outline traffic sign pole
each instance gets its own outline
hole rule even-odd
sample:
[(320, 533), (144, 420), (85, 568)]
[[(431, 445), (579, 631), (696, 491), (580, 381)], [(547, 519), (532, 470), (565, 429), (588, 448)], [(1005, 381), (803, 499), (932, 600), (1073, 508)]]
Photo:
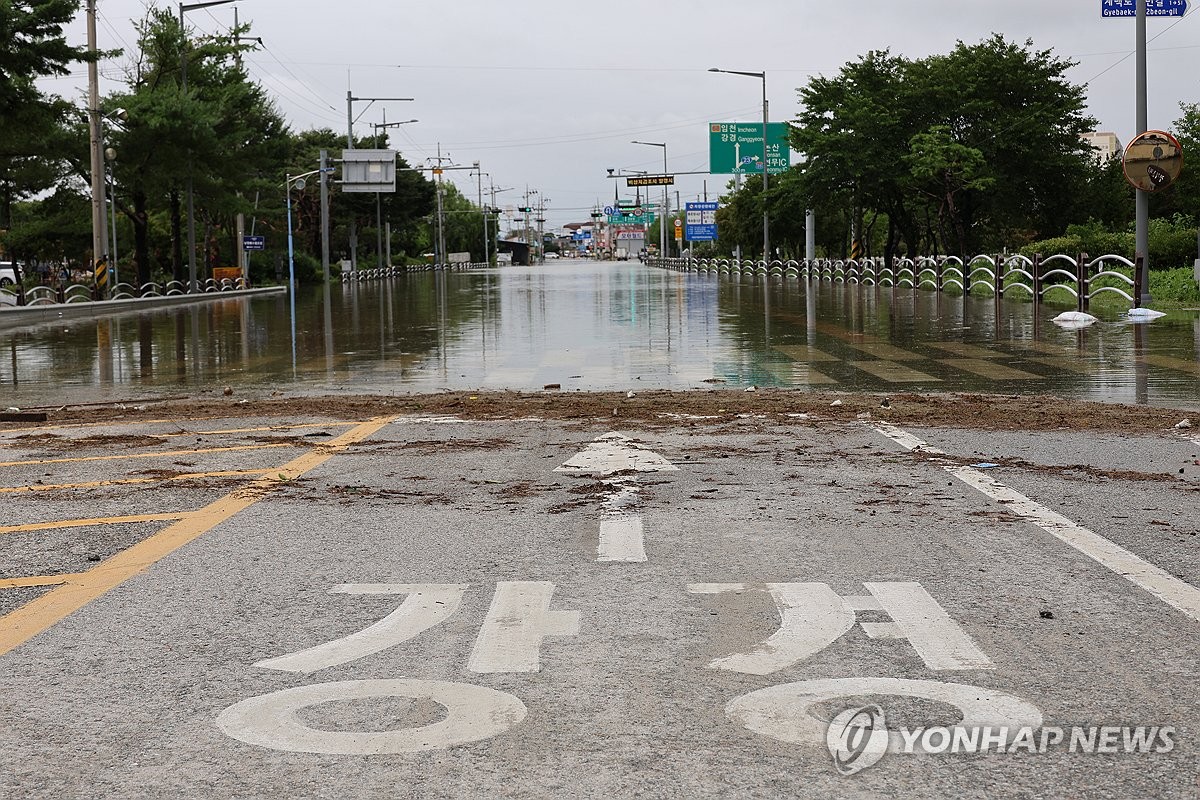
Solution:
[[(1146, 30), (1147, 8), (1147, 0), (1137, 0), (1136, 39), (1136, 124), (1138, 136), (1148, 131), (1147, 93), (1147, 35)], [(1135, 245), (1135, 263), (1139, 263), (1136, 256), (1141, 256), (1139, 271), (1141, 291), (1138, 304), (1143, 307), (1152, 302), (1149, 285), (1148, 221), (1149, 217), (1149, 193), (1138, 188), (1135, 192), (1135, 212), (1136, 222)]]

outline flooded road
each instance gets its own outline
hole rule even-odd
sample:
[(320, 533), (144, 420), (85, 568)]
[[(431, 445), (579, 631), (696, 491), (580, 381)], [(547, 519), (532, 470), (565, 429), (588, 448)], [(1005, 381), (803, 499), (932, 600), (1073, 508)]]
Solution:
[(424, 272), (380, 282), (300, 289), (294, 323), (286, 295), (210, 302), (186, 309), (72, 320), (0, 332), (0, 395), (9, 406), (116, 400), (231, 388), (313, 393), (404, 393), (459, 389), (540, 390), (549, 383), (567, 390), (598, 390), (775, 387), (884, 391), (970, 391), (1007, 394), (1053, 394), (1089, 400), (1196, 406), (1200, 397), (1200, 312), (1180, 311), (1145, 326), (1110, 317), (1083, 331), (1063, 331), (1049, 321), (1061, 309), (1008, 302), (997, 309), (990, 299), (940, 297), (933, 292), (804, 282), (756, 277), (723, 277), (662, 271), (637, 264), (563, 260), (537, 266), (459, 273)]

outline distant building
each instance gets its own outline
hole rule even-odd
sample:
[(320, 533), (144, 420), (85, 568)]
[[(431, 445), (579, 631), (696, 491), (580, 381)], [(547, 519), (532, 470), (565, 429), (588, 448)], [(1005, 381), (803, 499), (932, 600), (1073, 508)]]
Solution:
[(1081, 138), (1092, 147), (1096, 154), (1095, 158), (1098, 163), (1105, 163), (1113, 157), (1121, 155), (1123, 151), (1122, 145), (1116, 134), (1111, 132), (1088, 132), (1081, 134)]

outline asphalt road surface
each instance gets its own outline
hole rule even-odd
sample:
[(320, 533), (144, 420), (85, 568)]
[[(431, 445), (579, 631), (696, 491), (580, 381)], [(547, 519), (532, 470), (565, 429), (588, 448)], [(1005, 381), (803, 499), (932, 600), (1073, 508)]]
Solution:
[(1200, 616), (1200, 441), (1183, 430), (1136, 436), (1066, 432), (1031, 434), (891, 426), (877, 418), (838, 423), (794, 416), (700, 419), (677, 415), (624, 428), (620, 421), (467, 420), (403, 414), (367, 421), (312, 418), (152, 420), (0, 431), (4, 517), (0, 544), (0, 797), (69, 797), (1196, 797), (1200, 792), (1200, 725), (1196, 725)]

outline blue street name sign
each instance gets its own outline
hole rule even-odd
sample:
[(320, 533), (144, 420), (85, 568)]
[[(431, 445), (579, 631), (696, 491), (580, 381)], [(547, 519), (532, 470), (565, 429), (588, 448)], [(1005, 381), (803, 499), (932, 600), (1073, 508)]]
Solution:
[(243, 236), (243, 248), (248, 251), (261, 251), (265, 249), (265, 236)]
[[(1147, 17), (1184, 17), (1187, 12), (1187, 0), (1147, 0)], [(1137, 0), (1101, 0), (1102, 17), (1136, 17)]]

